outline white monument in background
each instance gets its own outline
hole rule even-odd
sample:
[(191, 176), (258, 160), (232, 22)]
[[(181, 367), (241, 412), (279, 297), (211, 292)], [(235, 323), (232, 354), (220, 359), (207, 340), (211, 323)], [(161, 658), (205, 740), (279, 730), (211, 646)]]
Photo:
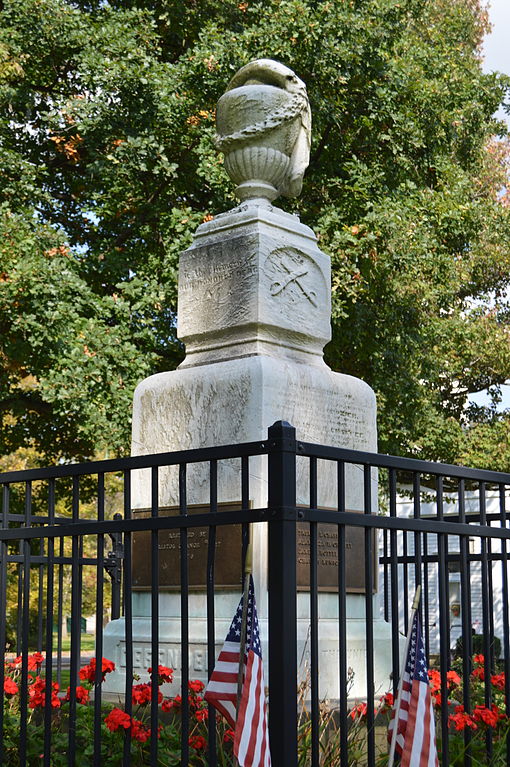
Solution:
[[(134, 396), (132, 454), (137, 455), (263, 440), (271, 423), (283, 419), (296, 427), (297, 439), (365, 451), (377, 450), (375, 395), (362, 380), (330, 371), (323, 359), (323, 347), (330, 339), (330, 258), (320, 251), (313, 231), (271, 203), (278, 195), (298, 196), (309, 157), (311, 118), (305, 85), (288, 67), (264, 58), (247, 64), (235, 75), (217, 106), (217, 145), (225, 156), (225, 168), (235, 184), (240, 205), (197, 228), (191, 247), (181, 255), (179, 267), (178, 336), (186, 344), (186, 358), (177, 370), (151, 376), (138, 385)], [(333, 593), (319, 594), (321, 695), (338, 699), (338, 597)], [(355, 671), (353, 697), (366, 695), (364, 595), (348, 594), (348, 663)], [(180, 594), (171, 589), (160, 589), (160, 664), (179, 666)], [(190, 677), (206, 678), (205, 592), (190, 593)], [(142, 591), (133, 594), (133, 629), (135, 672), (142, 675), (150, 662), (150, 594)], [(267, 528), (253, 524), (254, 577), (263, 637), (267, 638)], [(104, 689), (123, 691), (124, 631), (122, 619), (109, 624), (105, 632), (104, 656), (114, 660), (120, 672), (108, 677)], [(376, 619), (374, 626), (376, 688), (388, 689), (391, 664), (391, 646), (387, 624)], [(241, 501), (240, 462), (221, 462), (218, 471), (218, 503)], [(221, 647), (239, 598), (239, 588), (219, 591), (216, 597), (216, 640)], [(255, 508), (267, 506), (267, 458), (251, 458), (250, 463), (250, 503)], [(187, 481), (187, 504), (209, 503), (209, 467), (189, 466)], [(179, 503), (177, 470), (161, 469), (159, 485), (159, 506), (174, 507)], [(347, 509), (363, 510), (363, 474), (358, 467), (347, 467)], [(319, 506), (336, 506), (336, 473), (319, 462)], [(151, 507), (150, 470), (133, 477), (132, 497), (135, 510)], [(298, 596), (299, 642), (304, 649), (309, 626), (309, 597), (303, 592)], [(298, 503), (308, 503), (307, 466), (298, 459)], [(374, 480), (373, 509), (378, 501)]]

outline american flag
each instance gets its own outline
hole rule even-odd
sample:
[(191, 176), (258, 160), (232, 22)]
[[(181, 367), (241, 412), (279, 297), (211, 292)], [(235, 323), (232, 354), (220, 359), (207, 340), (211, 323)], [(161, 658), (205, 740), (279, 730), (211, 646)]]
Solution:
[(426, 658), (418, 611), (416, 611), (413, 619), (409, 644), (403, 676), (402, 692), (398, 712), (393, 711), (393, 717), (390, 723), (388, 737), (391, 741), (396, 718), (397, 722), (396, 752), (401, 755), (401, 767), (437, 767), (438, 761), (435, 739), (435, 724)]
[(234, 753), (241, 767), (271, 767), (267, 722), (267, 714), (259, 629), (254, 593), (253, 579), (250, 575), (247, 609), (247, 617), (244, 676), (238, 714), (236, 710), (242, 616), (244, 595), (240, 602), (205, 692), (204, 699), (223, 714), (234, 730)]

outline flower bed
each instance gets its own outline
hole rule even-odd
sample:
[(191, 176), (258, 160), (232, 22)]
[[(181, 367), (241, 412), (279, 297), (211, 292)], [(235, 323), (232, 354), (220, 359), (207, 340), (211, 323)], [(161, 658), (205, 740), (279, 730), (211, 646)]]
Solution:
[[(447, 671), (447, 689), (442, 692), (440, 673), (434, 669), (429, 671), (432, 696), (437, 717), (436, 733), (441, 735), (440, 716), (442, 706), (448, 706), (449, 738), (449, 763), (454, 767), (464, 765), (469, 747), (472, 767), (507, 764), (507, 739), (510, 735), (510, 719), (505, 712), (505, 673), (491, 673), (487, 681), (490, 705), (485, 702), (485, 661), (483, 655), (475, 655), (469, 681), (469, 712), (463, 706), (463, 680), (456, 670)], [(71, 689), (61, 690), (55, 681), (47, 692), (47, 680), (40, 674), (44, 658), (39, 652), (28, 656), (28, 711), (26, 747), (28, 767), (41, 764), (44, 748), (45, 702), (50, 700), (51, 744), (51, 767), (67, 767)], [(101, 767), (122, 767), (125, 740), (129, 741), (131, 767), (143, 767), (150, 764), (150, 743), (152, 736), (150, 723), (151, 683), (133, 684), (131, 714), (109, 703), (102, 706), (101, 737)], [(90, 705), (90, 694), (98, 674), (96, 658), (79, 671), (80, 683), (73, 688), (76, 702), (76, 767), (89, 767), (93, 762), (94, 707)], [(19, 767), (19, 738), (21, 657), (5, 665), (4, 696), (4, 767)], [(181, 696), (167, 697), (158, 689), (160, 720), (157, 736), (159, 761), (170, 767), (181, 763), (181, 715), (183, 703)], [(190, 765), (198, 767), (207, 764), (208, 728), (209, 709), (202, 696), (204, 685), (197, 679), (189, 682), (188, 696)], [(320, 706), (318, 729), (321, 767), (338, 767), (340, 760), (340, 723), (332, 709), (323, 701)], [(350, 767), (366, 764), (366, 724), (367, 704), (361, 701), (352, 707), (346, 724)], [(298, 745), (299, 767), (310, 764), (312, 724), (310, 712), (305, 703), (307, 686), (305, 682), (298, 691), (299, 714)], [(233, 765), (232, 748), (233, 732), (221, 716), (216, 715), (217, 764), (221, 767)], [(380, 700), (375, 712), (379, 735), (387, 728), (393, 704), (393, 694), (387, 693)], [(376, 765), (382, 767), (387, 763), (387, 744), (379, 736)], [(158, 687), (173, 681), (173, 669), (158, 666)], [(101, 667), (101, 681), (116, 668), (113, 662), (103, 657)], [(438, 752), (441, 760), (441, 743), (438, 739)], [(490, 740), (492, 752), (486, 750)]]
[[(143, 767), (150, 764), (150, 706), (152, 691), (150, 683), (133, 684), (132, 693), (132, 715), (120, 708), (107, 703), (102, 706), (101, 737), (101, 767), (121, 767), (126, 737), (129, 741), (131, 767)], [(40, 672), (44, 658), (39, 652), (28, 656), (28, 716), (26, 745), (28, 767), (41, 764), (44, 751), (44, 712), (47, 682)], [(87, 767), (93, 763), (94, 737), (94, 707), (88, 704), (97, 673), (96, 662), (95, 657), (79, 671), (81, 685), (75, 686), (76, 710), (76, 767)], [(19, 767), (19, 737), (21, 658), (6, 664), (4, 687), (4, 767)], [(158, 759), (163, 764), (171, 766), (181, 764), (181, 721), (182, 699), (180, 695), (165, 697), (159, 689), (158, 702), (161, 714), (161, 722), (158, 728)], [(190, 765), (198, 766), (207, 764), (208, 708), (201, 695), (204, 685), (200, 680), (191, 680), (188, 694)], [(69, 704), (72, 690), (62, 691), (56, 682), (51, 682), (51, 767), (67, 767), (67, 758), (69, 731)], [(220, 767), (231, 765), (233, 732), (219, 715), (217, 721), (218, 763)], [(158, 666), (158, 687), (173, 680), (173, 670), (163, 666)], [(101, 681), (116, 667), (110, 660), (102, 658)]]

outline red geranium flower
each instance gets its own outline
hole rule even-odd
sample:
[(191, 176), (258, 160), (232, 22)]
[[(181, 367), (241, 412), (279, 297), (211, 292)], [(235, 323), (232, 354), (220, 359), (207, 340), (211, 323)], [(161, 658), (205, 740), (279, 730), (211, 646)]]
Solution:
[[(96, 659), (92, 658), (89, 664), (81, 668), (79, 674), (80, 679), (88, 681), (91, 683), (95, 683), (96, 667)], [(106, 674), (115, 670), (115, 662), (102, 658), (102, 681), (104, 681)]]
[(77, 686), (75, 690), (77, 702), (81, 704), (86, 704), (89, 699), (89, 690), (81, 686)]
[(133, 719), (131, 726), (131, 734), (134, 739), (142, 743), (147, 741), (150, 737), (150, 729), (146, 727), (143, 723), (137, 720)]
[[(29, 708), (33, 709), (45, 706), (46, 684), (46, 680), (38, 676), (30, 685), (28, 692), (29, 692)], [(51, 682), (51, 705), (54, 709), (60, 707), (61, 702), (57, 695), (59, 690), (59, 686), (57, 682)]]
[(498, 710), (496, 706), (492, 706), (492, 710), (482, 705), (476, 705), (473, 714), (473, 719), (485, 723), (487, 726), (492, 727), (496, 726), (499, 718), (498, 714)]
[[(167, 683), (171, 683), (173, 680), (173, 669), (159, 664), (158, 669), (158, 683), (160, 684)], [(150, 675), (152, 680), (152, 667), (148, 667), (148, 671)]]
[(188, 685), (189, 689), (196, 693), (200, 693), (204, 689), (204, 685), (205, 686), (203, 682), (199, 680), (192, 680), (187, 683), (189, 684)]
[(226, 730), (223, 737), (223, 741), (225, 742), (234, 741), (234, 730), (230, 729)]
[(428, 672), (432, 692), (439, 690), (441, 686), (441, 677), (439, 671), (431, 668)]
[(472, 677), (480, 679), (482, 681), (484, 681), (485, 677), (485, 672), (483, 667), (479, 666), (472, 671)]
[(113, 732), (117, 730), (121, 727), (128, 730), (131, 726), (131, 717), (122, 710), (118, 708), (114, 708), (108, 715), (104, 720), (106, 725), (109, 730)]
[[(87, 704), (89, 700), (89, 690), (80, 685), (75, 688), (76, 701), (81, 704)], [(66, 695), (63, 701), (70, 701), (71, 688), (68, 686)]]
[(505, 688), (505, 674), (503, 671), (502, 673), (495, 675), (491, 676), (491, 682), (496, 688), (500, 690), (504, 690)]
[[(450, 670), (451, 671), (447, 671), (447, 681), (448, 683), (452, 683), (456, 685), (460, 685), (461, 681), (461, 679), (457, 672)], [(448, 684), (448, 687), (450, 687), (450, 684)]]
[(176, 695), (173, 699), (171, 698), (166, 699), (161, 703), (161, 707), (163, 711), (167, 712), (174, 708), (180, 708), (182, 701), (181, 695)]
[(7, 676), (4, 680), (4, 691), (6, 695), (15, 695), (19, 690), (18, 686), (11, 678)]
[[(28, 656), (27, 661), (27, 667), (29, 671), (35, 671), (39, 669), (42, 664), (44, 657), (40, 652), (36, 652)], [(10, 668), (15, 669), (20, 668), (22, 664), (22, 656), (18, 656), (9, 664)]]
[(485, 659), (483, 654), (477, 654), (473, 656), (473, 662), (476, 664), (483, 664), (485, 663)]
[(195, 716), (196, 720), (200, 722), (205, 721), (208, 719), (208, 710), (205, 708), (201, 709), (199, 709), (195, 712)]
[(393, 707), (394, 703), (394, 697), (393, 693), (389, 692), (388, 692), (383, 696), (381, 698), (381, 703), (384, 708), (390, 707), (389, 708)]
[(208, 744), (206, 740), (203, 736), (195, 735), (189, 738), (189, 745), (196, 750), (204, 750)]
[(28, 656), (28, 670), (30, 671), (37, 670), (42, 664), (44, 660), (44, 656), (39, 652), (36, 652)]
[[(152, 694), (152, 686), (149, 684), (140, 684), (132, 687), (132, 701), (134, 704), (143, 705), (150, 703)], [(163, 697), (162, 693), (158, 689), (158, 703), (161, 703), (163, 701)]]
[(434, 705), (441, 707), (444, 702), (447, 706), (449, 703), (449, 701), (447, 697), (443, 697), (439, 691), (432, 691), (431, 695)]
[(457, 731), (461, 731), (468, 727), (474, 730), (477, 729), (477, 726), (473, 719), (470, 715), (463, 712), (459, 712), (449, 716), (449, 722), (454, 724)]
[(361, 718), (367, 715), (367, 704), (362, 702), (356, 705), (349, 713), (349, 717), (354, 720), (357, 718)]

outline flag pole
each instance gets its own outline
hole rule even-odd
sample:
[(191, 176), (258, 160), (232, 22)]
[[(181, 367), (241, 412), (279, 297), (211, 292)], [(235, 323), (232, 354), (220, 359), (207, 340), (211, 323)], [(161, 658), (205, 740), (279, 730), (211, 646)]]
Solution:
[(248, 608), (248, 602), (250, 579), (252, 572), (252, 547), (250, 533), (249, 531), (248, 545), (246, 551), (244, 571), (244, 582), (243, 603), (241, 629), (240, 642), (238, 676), (237, 687), (236, 720), (238, 715), (242, 692), (244, 673), (244, 661), (246, 645), (247, 622)]
[(408, 653), (414, 619), (416, 613), (419, 605), (421, 594), (421, 586), (418, 585), (415, 592), (409, 624), (408, 634), (406, 638), (404, 653), (404, 664), (400, 675), (394, 716), (393, 720), (394, 724), (387, 767), (393, 767), (395, 756), (396, 743), (398, 731), (398, 715), (401, 704), (403, 685), (403, 680)]

